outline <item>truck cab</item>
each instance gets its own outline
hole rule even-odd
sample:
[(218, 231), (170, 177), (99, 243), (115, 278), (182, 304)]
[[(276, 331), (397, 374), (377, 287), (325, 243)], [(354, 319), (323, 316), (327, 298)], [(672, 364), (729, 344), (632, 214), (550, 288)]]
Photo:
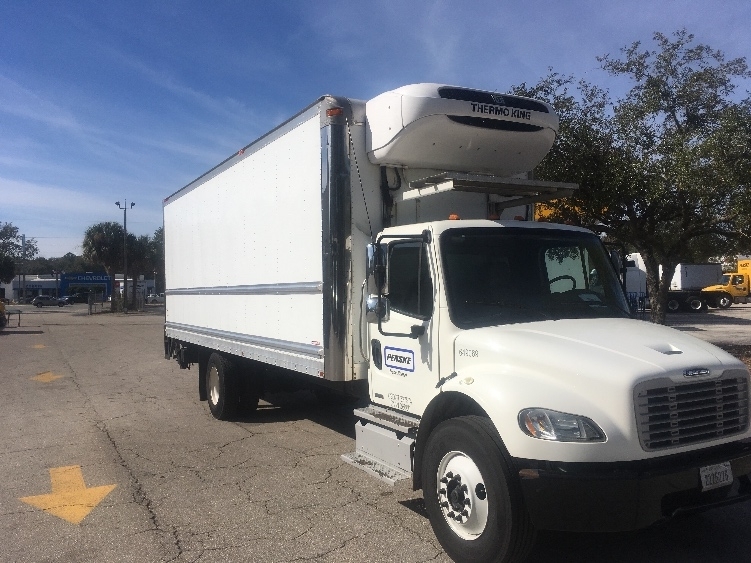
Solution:
[(409, 413), (421, 414), (447, 381), (471, 371), (494, 352), (481, 349), (475, 338), (490, 342), (507, 327), (552, 320), (629, 318), (630, 312), (613, 267), (598, 237), (583, 229), (520, 221), (449, 221), (386, 229), (380, 237), (380, 266), (386, 275), (374, 283), (380, 286), (381, 292), (371, 297), (370, 351), (371, 361), (369, 384), (371, 402)]
[[(411, 477), (414, 489), (421, 489), (435, 531), (447, 553), (460, 560), (489, 560), (485, 549), (525, 552), (535, 529), (567, 531), (627, 531), (647, 526), (683, 511), (751, 498), (751, 438), (748, 414), (748, 373), (743, 364), (725, 352), (669, 328), (634, 320), (608, 253), (595, 233), (577, 227), (520, 221), (458, 220), (386, 228), (369, 248), (369, 285), (375, 292), (367, 300), (370, 406), (358, 410), (357, 451), (343, 459), (389, 482)], [(507, 513), (508, 538), (491, 540), (498, 513)]]
[(720, 284), (707, 287), (702, 290), (702, 295), (714, 306), (724, 309), (729, 307), (734, 303), (746, 303), (748, 299), (751, 289), (750, 276), (751, 278), (751, 260), (738, 260), (738, 271), (724, 274)]

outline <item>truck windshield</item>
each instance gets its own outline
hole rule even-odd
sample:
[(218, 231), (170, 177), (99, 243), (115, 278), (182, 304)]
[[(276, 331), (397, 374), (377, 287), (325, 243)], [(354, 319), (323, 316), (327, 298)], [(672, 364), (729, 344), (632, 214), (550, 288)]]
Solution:
[(469, 328), (552, 319), (630, 317), (629, 308), (614, 269), (598, 236), (584, 232), (505, 227), (501, 228), (458, 228), (445, 231), (439, 239), (446, 285), (450, 318), (458, 327)]

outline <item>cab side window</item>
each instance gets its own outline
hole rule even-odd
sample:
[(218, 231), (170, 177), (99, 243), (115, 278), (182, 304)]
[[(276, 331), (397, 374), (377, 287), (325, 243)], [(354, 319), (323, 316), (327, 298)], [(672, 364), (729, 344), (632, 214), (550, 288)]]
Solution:
[(389, 246), (389, 299), (392, 310), (414, 317), (426, 319), (432, 315), (433, 307), (433, 289), (427, 253), (427, 248), (425, 244), (410, 242), (412, 243), (395, 243)]

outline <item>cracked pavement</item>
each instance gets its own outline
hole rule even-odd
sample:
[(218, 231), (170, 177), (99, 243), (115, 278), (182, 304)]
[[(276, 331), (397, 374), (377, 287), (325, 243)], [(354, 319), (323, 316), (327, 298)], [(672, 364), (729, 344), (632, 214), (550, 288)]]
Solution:
[[(10, 561), (169, 561), (180, 562), (241, 561), (287, 562), (302, 561), (447, 561), (425, 517), (411, 508), (421, 497), (405, 485), (393, 488), (351, 468), (339, 456), (354, 449), (352, 404), (319, 406), (313, 393), (277, 394), (273, 404), (263, 402), (258, 412), (232, 422), (216, 421), (196, 396), (197, 369), (180, 370), (175, 362), (162, 359), (163, 317), (156, 308), (153, 314), (87, 315), (85, 305), (25, 311), (19, 327), (6, 328), (0, 335), (5, 407), (0, 414), (0, 464), (6, 477), (0, 495), (0, 559)], [(117, 483), (118, 487), (76, 526), (19, 501), (21, 497), (50, 492), (49, 468), (80, 464), (87, 487)], [(48, 370), (62, 377), (46, 383), (30, 379)]]
[[(351, 404), (319, 405), (313, 393), (276, 394), (255, 413), (230, 422), (216, 421), (197, 395), (197, 369), (180, 370), (174, 361), (163, 360), (163, 308), (156, 307), (145, 313), (87, 315), (85, 304), (61, 308), (25, 309), (19, 326), (0, 331), (0, 377), (4, 392), (4, 407), (0, 413), (0, 467), (5, 475), (0, 497), (0, 560), (20, 562), (225, 562), (230, 561), (411, 562), (448, 561), (434, 535), (422, 508), (421, 493), (403, 482), (393, 488), (341, 461), (340, 454), (354, 450), (354, 418)], [(751, 515), (747, 505), (736, 505), (636, 534), (595, 535), (542, 533), (530, 560), (563, 561), (741, 561), (751, 549), (751, 537), (744, 532)], [(118, 485), (80, 524), (72, 524), (21, 502), (20, 498), (50, 492), (50, 468), (80, 465), (86, 486)], [(31, 379), (48, 371), (61, 377), (46, 382)]]

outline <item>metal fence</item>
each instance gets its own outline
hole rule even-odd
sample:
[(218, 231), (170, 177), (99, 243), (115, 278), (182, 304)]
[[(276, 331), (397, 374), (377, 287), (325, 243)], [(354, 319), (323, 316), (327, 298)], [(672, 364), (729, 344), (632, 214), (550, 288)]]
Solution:
[(627, 292), (626, 294), (630, 308), (634, 313), (637, 318), (642, 319), (646, 318), (647, 314), (646, 311), (649, 303), (646, 292)]

